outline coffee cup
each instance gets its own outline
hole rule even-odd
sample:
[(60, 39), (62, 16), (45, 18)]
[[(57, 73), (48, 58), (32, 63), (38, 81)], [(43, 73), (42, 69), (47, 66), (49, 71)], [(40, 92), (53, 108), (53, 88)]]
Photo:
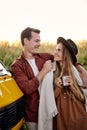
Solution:
[(68, 76), (63, 76), (62, 78), (63, 86), (69, 86), (69, 83), (67, 82), (67, 78), (70, 76), (66, 75)]

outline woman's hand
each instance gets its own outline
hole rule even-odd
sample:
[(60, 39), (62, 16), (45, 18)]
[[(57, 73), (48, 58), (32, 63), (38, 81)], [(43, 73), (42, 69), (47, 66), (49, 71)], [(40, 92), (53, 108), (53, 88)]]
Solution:
[(55, 81), (56, 86), (60, 86), (58, 87), (62, 88), (62, 81), (60, 77), (57, 77), (55, 80)]

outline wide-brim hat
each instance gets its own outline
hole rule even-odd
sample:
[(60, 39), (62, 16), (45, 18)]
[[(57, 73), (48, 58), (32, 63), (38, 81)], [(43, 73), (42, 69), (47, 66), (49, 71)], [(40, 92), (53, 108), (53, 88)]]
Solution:
[(69, 51), (71, 55), (72, 61), (74, 63), (78, 62), (77, 61), (76, 55), (78, 54), (78, 49), (76, 45), (71, 39), (67, 39), (67, 40), (62, 37), (59, 37), (57, 40), (57, 44), (61, 42), (62, 44), (63, 42), (63, 44)]

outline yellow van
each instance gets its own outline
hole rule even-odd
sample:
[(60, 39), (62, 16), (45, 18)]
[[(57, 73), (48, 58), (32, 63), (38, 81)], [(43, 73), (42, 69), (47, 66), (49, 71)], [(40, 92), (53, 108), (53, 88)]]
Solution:
[(12, 76), (10, 72), (8, 71), (7, 70), (5, 66), (0, 62), (0, 130), (20, 130), (24, 121), (23, 114), (24, 116), (24, 103), (23, 94), (21, 90), (19, 88)]

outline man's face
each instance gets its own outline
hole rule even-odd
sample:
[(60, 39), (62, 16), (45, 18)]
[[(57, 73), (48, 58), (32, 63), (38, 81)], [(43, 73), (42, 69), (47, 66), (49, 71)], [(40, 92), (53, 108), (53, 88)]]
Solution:
[(38, 52), (40, 45), (40, 40), (41, 42), (40, 38), (40, 34), (36, 33), (37, 32), (32, 32), (32, 37), (29, 41), (27, 38), (27, 41), (24, 46), (25, 46), (25, 47), (28, 52), (28, 53), (32, 54), (36, 54)]

